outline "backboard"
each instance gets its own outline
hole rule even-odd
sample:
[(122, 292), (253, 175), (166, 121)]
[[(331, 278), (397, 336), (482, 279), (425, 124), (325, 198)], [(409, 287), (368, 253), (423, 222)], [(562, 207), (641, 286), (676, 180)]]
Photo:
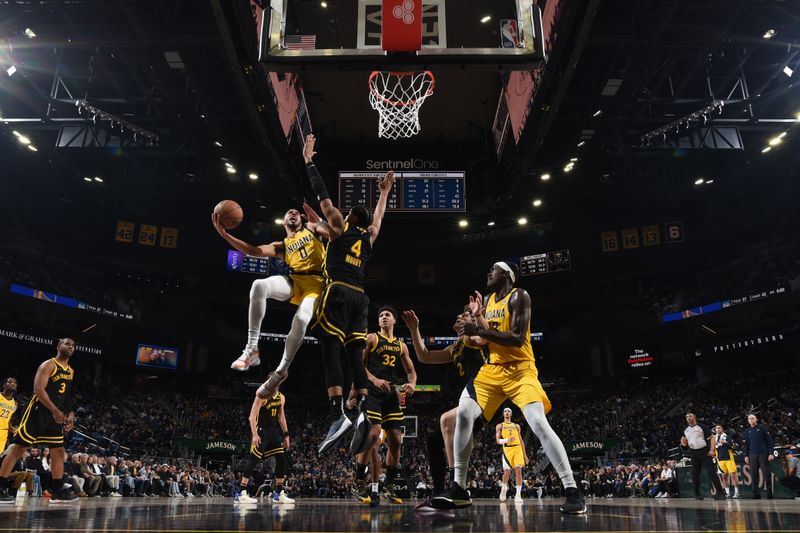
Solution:
[[(382, 0), (271, 0), (269, 9), (265, 9), (260, 20), (259, 37), (260, 59), (269, 71), (282, 72), (313, 70), (424, 70), (429, 69), (532, 70), (540, 66), (545, 59), (540, 9), (529, 0), (406, 0), (402, 5), (420, 10), (416, 2), (421, 2), (421, 50), (404, 53), (387, 53), (382, 38), (383, 27)], [(396, 17), (405, 16), (412, 20), (408, 12), (397, 9)]]

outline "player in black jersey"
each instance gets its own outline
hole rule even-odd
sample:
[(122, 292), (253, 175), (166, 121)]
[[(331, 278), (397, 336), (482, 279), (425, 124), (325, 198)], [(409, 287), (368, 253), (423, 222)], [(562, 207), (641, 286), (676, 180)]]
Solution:
[(269, 397), (264, 394), (266, 385), (262, 385), (257, 392), (248, 419), (251, 432), (251, 443), (248, 467), (242, 476), (240, 493), (234, 500), (234, 504), (242, 503), (246, 504), (257, 503), (258, 500), (248, 495), (247, 488), (255, 466), (260, 462), (271, 457), (275, 458), (276, 464), (274, 476), (275, 484), (272, 496), (273, 503), (294, 503), (294, 500), (288, 497), (283, 489), (283, 485), (285, 474), (290, 468), (285, 452), (291, 446), (285, 414), (285, 397), (280, 391)]
[(64, 440), (65, 432), (71, 431), (75, 421), (74, 404), (71, 393), (75, 371), (68, 365), (76, 347), (73, 339), (65, 338), (58, 341), (56, 356), (42, 363), (37, 370), (34, 380), (34, 393), (29, 402), (20, 421), (17, 431), (0, 467), (0, 503), (13, 504), (15, 499), (9, 495), (8, 490), (12, 481), (8, 477), (16, 463), (33, 444), (42, 444), (50, 448), (51, 469), (53, 482), (53, 494), (49, 503), (63, 503), (78, 500), (64, 489), (64, 463), (65, 459)]
[[(399, 317), (397, 311), (392, 306), (385, 306), (379, 309), (378, 318), (380, 331), (367, 336), (364, 358), (369, 382), (368, 395), (364, 403), (371, 426), (369, 449), (356, 457), (356, 480), (354, 494), (358, 501), (368, 503), (363, 492), (367, 463), (370, 462), (371, 488), (368, 501), (373, 507), (379, 503), (378, 489), (381, 470), (379, 449), (381, 430), (385, 430), (387, 443), (387, 472), (381, 496), (390, 503), (400, 504), (402, 500), (396, 495), (394, 485), (398, 475), (405, 477), (400, 465), (400, 450), (403, 436), (402, 425), (404, 415), (401, 405), (415, 390), (417, 375), (406, 344), (394, 336), (394, 327)], [(355, 395), (355, 388), (351, 393), (351, 397)]]
[[(410, 331), (413, 345), (419, 362), (429, 364), (453, 364), (453, 378), (449, 386), (460, 393), (468, 383), (472, 381), (482, 366), (488, 359), (488, 353), (485, 347), (486, 341), (478, 337), (460, 336), (456, 342), (443, 349), (430, 350), (425, 346), (419, 327), (419, 319), (413, 310), (403, 312), (403, 319)], [(441, 414), (439, 425), (429, 435), (427, 443), (427, 453), (434, 485), (432, 494), (437, 495), (445, 490), (445, 464), (447, 464), (450, 472), (450, 477), (452, 481), (454, 468), (453, 445), (457, 407)], [(416, 510), (433, 510), (428, 500), (417, 505)], [(471, 320), (471, 313), (467, 310), (459, 317), (463, 320)], [(480, 427), (476, 423), (476, 431)]]
[(307, 227), (329, 240), (325, 255), (324, 274), (326, 285), (318, 301), (311, 330), (321, 343), (331, 413), (330, 428), (319, 448), (319, 454), (332, 448), (354, 425), (344, 414), (342, 400), (344, 381), (341, 353), (344, 348), (358, 395), (358, 414), (354, 435), (350, 445), (350, 453), (360, 453), (368, 446), (370, 422), (363, 411), (363, 401), (367, 394), (368, 381), (363, 360), (363, 353), (367, 332), (367, 318), (369, 301), (364, 290), (364, 277), (366, 265), (372, 253), (372, 246), (379, 234), (389, 194), (394, 183), (394, 174), (391, 170), (379, 181), (380, 196), (373, 216), (365, 206), (359, 205), (352, 208), (346, 218), (332, 203), (323, 180), (313, 162), (315, 137), (308, 135), (303, 151), (310, 182), (326, 220), (322, 220), (308, 205), (303, 205), (309, 220)]

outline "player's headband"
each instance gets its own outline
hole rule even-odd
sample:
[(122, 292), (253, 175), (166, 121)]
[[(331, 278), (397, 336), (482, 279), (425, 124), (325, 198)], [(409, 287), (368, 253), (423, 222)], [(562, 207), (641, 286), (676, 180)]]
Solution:
[(494, 265), (509, 273), (512, 283), (516, 283), (515, 275), (513, 271), (509, 265), (505, 262), (496, 262)]
[(503, 412), (505, 413), (506, 412), (512, 412), (512, 409), (507, 407), (508, 408), (505, 408)]

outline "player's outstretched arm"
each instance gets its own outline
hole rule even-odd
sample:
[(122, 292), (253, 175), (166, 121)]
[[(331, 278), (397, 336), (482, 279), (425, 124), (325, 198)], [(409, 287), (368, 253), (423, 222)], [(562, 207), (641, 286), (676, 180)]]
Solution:
[(217, 213), (212, 213), (212, 223), (219, 234), (223, 238), (233, 247), (237, 250), (247, 255), (259, 257), (279, 257), (283, 255), (283, 244), (280, 240), (267, 245), (255, 246), (239, 239), (229, 234), (222, 226), (220, 222), (220, 215)]
[(422, 338), (419, 327), (419, 320), (413, 310), (407, 310), (402, 313), (403, 320), (411, 333), (412, 343), (419, 361), (428, 364), (444, 364), (452, 362), (452, 350), (454, 345), (451, 345), (444, 349), (438, 350), (429, 350), (425, 345)]
[(340, 236), (344, 230), (344, 219), (340, 211), (335, 207), (330, 199), (328, 192), (323, 179), (313, 161), (313, 157), (317, 154), (314, 150), (316, 140), (314, 134), (309, 134), (306, 140), (303, 150), (303, 154), (310, 183), (313, 191), (325, 217), (329, 228), (329, 239), (334, 240)]
[(379, 182), (380, 196), (373, 217), (372, 223), (368, 229), (371, 243), (373, 243), (377, 239), (385, 212), (389, 194), (393, 186), (395, 179), (394, 172), (390, 170)]

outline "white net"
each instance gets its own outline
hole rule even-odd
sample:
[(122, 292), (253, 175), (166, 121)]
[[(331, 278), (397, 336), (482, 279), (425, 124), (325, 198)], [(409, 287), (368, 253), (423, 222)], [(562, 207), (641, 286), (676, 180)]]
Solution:
[(393, 139), (412, 137), (420, 132), (419, 111), (426, 98), (434, 93), (435, 79), (431, 71), (417, 72), (390, 72), (374, 71), (369, 79), (369, 97), (372, 108), (379, 112), (378, 137)]

